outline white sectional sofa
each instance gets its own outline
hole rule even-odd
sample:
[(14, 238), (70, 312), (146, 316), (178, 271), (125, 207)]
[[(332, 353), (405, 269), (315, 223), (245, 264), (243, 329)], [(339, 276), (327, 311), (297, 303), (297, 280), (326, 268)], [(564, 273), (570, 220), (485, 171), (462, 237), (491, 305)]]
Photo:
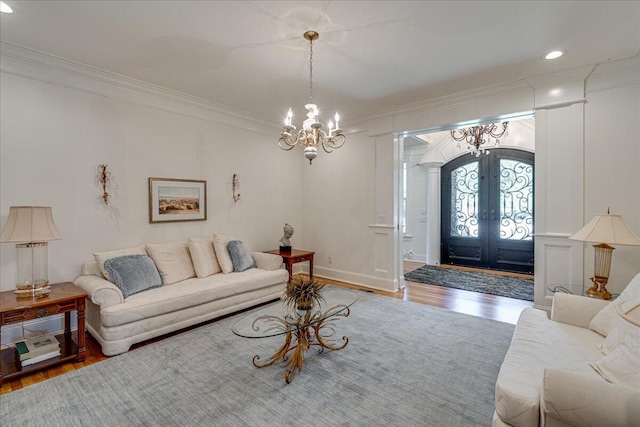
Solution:
[[(187, 242), (175, 242), (163, 244), (150, 244), (114, 251), (94, 253), (95, 260), (84, 263), (81, 275), (73, 282), (88, 294), (86, 312), (86, 330), (101, 344), (104, 355), (112, 356), (128, 351), (131, 345), (149, 339), (281, 297), (289, 277), (279, 256), (257, 252), (249, 253), (255, 267), (236, 272), (226, 246), (232, 239), (214, 235), (215, 239), (191, 239)], [(134, 255), (147, 259), (147, 255), (152, 259), (162, 280), (162, 284), (128, 295), (128, 289), (119, 287), (122, 283), (106, 272), (103, 263), (108, 265)]]
[(640, 273), (627, 287), (617, 300), (611, 302), (575, 295), (555, 293), (550, 320), (544, 311), (531, 308), (525, 309), (518, 320), (510, 347), (502, 364), (496, 384), (494, 426), (640, 426)]

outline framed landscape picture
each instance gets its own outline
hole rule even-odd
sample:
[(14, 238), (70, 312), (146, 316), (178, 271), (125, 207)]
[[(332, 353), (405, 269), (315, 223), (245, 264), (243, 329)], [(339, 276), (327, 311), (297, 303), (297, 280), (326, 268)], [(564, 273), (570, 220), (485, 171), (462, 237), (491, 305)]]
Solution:
[(207, 219), (206, 186), (206, 181), (202, 180), (193, 180), (158, 178), (149, 178), (149, 217), (150, 223), (182, 221), (194, 221)]

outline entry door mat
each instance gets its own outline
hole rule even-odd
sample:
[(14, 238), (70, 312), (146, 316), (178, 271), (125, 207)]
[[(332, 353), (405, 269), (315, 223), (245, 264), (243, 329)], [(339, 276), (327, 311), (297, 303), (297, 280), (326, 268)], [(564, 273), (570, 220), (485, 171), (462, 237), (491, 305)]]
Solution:
[(428, 265), (426, 265), (404, 275), (405, 280), (475, 292), (500, 296), (534, 302), (534, 281), (531, 279), (525, 279), (508, 276), (485, 273), (464, 271)]

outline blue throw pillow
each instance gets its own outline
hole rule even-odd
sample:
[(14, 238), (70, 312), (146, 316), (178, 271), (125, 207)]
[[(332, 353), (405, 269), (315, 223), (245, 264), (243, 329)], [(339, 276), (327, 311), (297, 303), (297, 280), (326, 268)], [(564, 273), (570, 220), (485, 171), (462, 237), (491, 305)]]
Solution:
[(256, 266), (255, 262), (251, 256), (248, 247), (242, 242), (238, 240), (233, 240), (228, 243), (227, 248), (231, 258), (234, 272), (241, 272), (251, 268), (257, 267)]
[(104, 264), (105, 269), (114, 280), (114, 284), (120, 289), (123, 294), (124, 298), (140, 292), (162, 286), (162, 280), (155, 264), (147, 255), (127, 255), (109, 259)]

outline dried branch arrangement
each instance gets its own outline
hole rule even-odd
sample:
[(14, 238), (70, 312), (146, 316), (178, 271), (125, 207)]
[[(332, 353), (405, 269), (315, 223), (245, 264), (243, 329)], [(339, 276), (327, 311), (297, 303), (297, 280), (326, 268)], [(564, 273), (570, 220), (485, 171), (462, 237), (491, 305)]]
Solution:
[(111, 177), (111, 173), (107, 169), (108, 165), (104, 164), (100, 164), (98, 167), (98, 180), (102, 186), (103, 191), (102, 198), (103, 202), (108, 206), (110, 194), (107, 191), (107, 187), (109, 183)]
[(241, 198), (239, 191), (240, 184), (239, 179), (239, 175), (237, 174), (233, 174), (232, 183), (233, 197), (234, 203), (237, 203)]

